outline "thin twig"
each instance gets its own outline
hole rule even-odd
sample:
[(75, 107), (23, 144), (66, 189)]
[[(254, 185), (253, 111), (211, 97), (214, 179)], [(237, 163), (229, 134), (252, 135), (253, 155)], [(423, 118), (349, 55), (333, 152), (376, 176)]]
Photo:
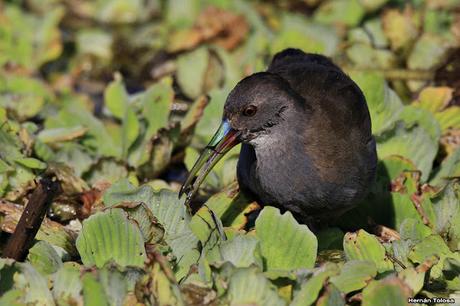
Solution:
[(9, 239), (3, 251), (3, 257), (6, 257), (14, 259), (18, 261), (23, 261), (26, 257), (48, 209), (52, 202), (54, 197), (60, 192), (60, 184), (54, 176), (53, 177), (45, 176), (40, 181), (37, 187), (32, 194), (29, 201), (24, 210), (14, 232)]
[(387, 252), (386, 251), (386, 256), (392, 261), (395, 263), (397, 263), (402, 269), (406, 269), (407, 268), (405, 264), (401, 262), (401, 261), (391, 254)]
[(362, 72), (366, 72), (373, 73), (373, 72), (380, 73), (387, 79), (392, 80), (407, 80), (422, 81), (426, 81), (433, 80), (435, 76), (435, 72), (430, 70), (419, 70), (399, 69), (395, 68), (393, 69), (371, 68), (344, 67), (343, 69), (349, 74), (352, 73)]

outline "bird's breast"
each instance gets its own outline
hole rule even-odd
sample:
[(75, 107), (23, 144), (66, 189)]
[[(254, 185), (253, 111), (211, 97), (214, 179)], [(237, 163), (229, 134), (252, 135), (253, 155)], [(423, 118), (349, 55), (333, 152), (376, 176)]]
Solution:
[(237, 170), (239, 183), (243, 190), (248, 190), (255, 194), (260, 202), (265, 205), (284, 206), (288, 206), (292, 203), (297, 203), (295, 209), (299, 208), (310, 203), (309, 196), (313, 194), (311, 187), (317, 178), (307, 157), (298, 152), (292, 147), (287, 147), (255, 148), (247, 144), (242, 146)]
[(273, 147), (268, 149), (254, 148), (249, 145), (243, 145), (238, 164), (238, 179), (243, 191), (248, 190), (254, 194), (263, 205), (271, 205), (283, 208), (302, 215), (326, 208), (333, 210), (351, 205), (362, 192), (362, 188), (350, 179), (349, 183), (336, 183), (323, 180), (308, 155), (295, 146), (284, 146), (280, 148)]

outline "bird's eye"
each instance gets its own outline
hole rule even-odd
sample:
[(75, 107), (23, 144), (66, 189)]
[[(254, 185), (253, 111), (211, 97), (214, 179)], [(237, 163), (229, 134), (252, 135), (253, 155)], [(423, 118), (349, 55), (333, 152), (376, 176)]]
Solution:
[(255, 115), (257, 111), (257, 107), (253, 105), (250, 105), (244, 109), (243, 114), (244, 116), (251, 117)]

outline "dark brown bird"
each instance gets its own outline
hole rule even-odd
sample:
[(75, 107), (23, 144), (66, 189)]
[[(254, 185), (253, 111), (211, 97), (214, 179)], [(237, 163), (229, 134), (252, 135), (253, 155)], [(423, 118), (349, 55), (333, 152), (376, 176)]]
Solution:
[(194, 166), (182, 188), (180, 194), (187, 193), (188, 202), (211, 169), (226, 152), (237, 143), (243, 142), (237, 168), (238, 181), (242, 191), (252, 194), (263, 205), (272, 205), (292, 212), (300, 221), (311, 224), (324, 221), (338, 216), (358, 203), (366, 194), (368, 188), (374, 179), (377, 159), (375, 142), (371, 132), (371, 121), (364, 95), (357, 85), (337, 66), (324, 56), (305, 53), (297, 49), (287, 49), (275, 55), (267, 71), (253, 74), (239, 82), (229, 95), (225, 103), (222, 124)]

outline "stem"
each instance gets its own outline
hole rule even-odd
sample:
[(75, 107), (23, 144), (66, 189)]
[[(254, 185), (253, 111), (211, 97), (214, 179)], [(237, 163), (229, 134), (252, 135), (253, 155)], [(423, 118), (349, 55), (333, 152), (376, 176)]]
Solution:
[(17, 261), (23, 261), (26, 257), (31, 246), (44, 218), (46, 213), (54, 198), (60, 191), (60, 185), (55, 177), (46, 176), (41, 179), (37, 187), (32, 194), (22, 214), (14, 232), (9, 239), (3, 251), (3, 257), (13, 258)]
[(345, 67), (343, 68), (348, 74), (358, 72), (368, 72), (373, 73), (371, 72), (381, 73), (386, 79), (395, 80), (405, 80), (424, 81), (433, 80), (435, 75), (434, 71), (428, 70), (419, 70), (399, 69), (395, 68), (395, 69), (368, 68), (367, 68)]

